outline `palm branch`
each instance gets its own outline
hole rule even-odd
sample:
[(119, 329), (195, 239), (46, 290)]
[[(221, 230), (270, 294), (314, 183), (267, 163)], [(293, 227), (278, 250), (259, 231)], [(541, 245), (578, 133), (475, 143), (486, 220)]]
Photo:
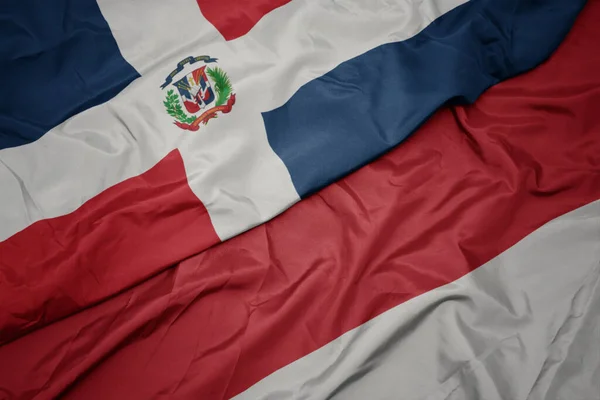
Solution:
[(214, 82), (217, 95), (216, 106), (222, 105), (226, 102), (230, 95), (232, 91), (232, 86), (229, 78), (225, 72), (219, 66), (214, 68), (207, 68), (206, 72)]

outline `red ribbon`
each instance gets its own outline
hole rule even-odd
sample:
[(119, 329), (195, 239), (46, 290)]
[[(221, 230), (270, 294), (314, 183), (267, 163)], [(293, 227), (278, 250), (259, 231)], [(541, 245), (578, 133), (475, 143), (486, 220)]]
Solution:
[(225, 114), (230, 112), (232, 108), (235, 103), (235, 94), (232, 94), (225, 105), (218, 106), (207, 110), (203, 113), (191, 124), (187, 124), (176, 121), (175, 124), (179, 127), (183, 129), (193, 131), (198, 131), (200, 123), (204, 123), (206, 125), (209, 120), (216, 117), (217, 112), (221, 112)]

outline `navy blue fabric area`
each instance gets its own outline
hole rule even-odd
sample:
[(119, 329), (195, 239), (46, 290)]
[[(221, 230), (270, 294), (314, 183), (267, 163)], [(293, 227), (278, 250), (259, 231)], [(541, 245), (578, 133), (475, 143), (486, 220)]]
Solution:
[(117, 94), (140, 74), (122, 57), (108, 25), (101, 13), (95, 0), (3, 0), (0, 9), (0, 149), (23, 145), (37, 140), (49, 130), (77, 113), (107, 101)]
[(585, 0), (473, 0), (443, 15), (416, 36), (405, 41), (383, 45), (341, 64), (327, 74), (304, 85), (281, 107), (262, 114), (270, 144), (288, 168), (299, 196), (304, 197), (358, 168), (400, 143), (419, 127), (437, 108), (448, 103), (471, 103), (491, 85), (534, 67), (546, 59), (560, 43), (571, 27)]

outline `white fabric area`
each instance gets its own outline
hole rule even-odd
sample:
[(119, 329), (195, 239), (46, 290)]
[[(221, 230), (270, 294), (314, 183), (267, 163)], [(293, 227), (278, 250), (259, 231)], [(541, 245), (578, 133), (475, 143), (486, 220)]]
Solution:
[[(142, 75), (111, 101), (76, 115), (52, 130), (36, 142), (20, 147), (0, 150), (0, 242), (36, 221), (69, 213), (107, 188), (149, 169), (173, 149), (178, 148), (183, 156), (190, 187), (207, 208), (216, 231), (221, 239), (226, 239), (273, 217), (299, 200), (285, 165), (269, 147), (261, 114), (282, 104), (302, 85), (330, 70), (340, 63), (384, 43), (406, 39), (415, 35), (436, 18), (467, 0), (296, 0), (267, 14), (247, 35), (227, 43), (209, 22), (204, 19), (195, 0), (147, 1), (98, 0), (100, 8), (110, 26), (122, 54)], [(174, 125), (163, 104), (165, 93), (160, 86), (179, 61), (187, 56), (208, 55), (219, 59), (219, 66), (228, 73), (236, 94), (236, 104), (231, 112), (211, 121), (196, 132), (184, 131)]]
[(458, 280), (417, 297), (392, 309), (267, 377), (235, 398), (241, 399), (325, 399), (480, 400), (591, 400), (600, 399), (600, 200), (553, 220), (486, 264)]

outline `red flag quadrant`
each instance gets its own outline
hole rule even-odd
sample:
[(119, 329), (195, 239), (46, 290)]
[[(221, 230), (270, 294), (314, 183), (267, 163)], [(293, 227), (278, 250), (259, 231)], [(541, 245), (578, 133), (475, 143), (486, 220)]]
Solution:
[(248, 388), (259, 380), (399, 304), (463, 276), (493, 258), (548, 221), (600, 198), (600, 122), (594, 105), (600, 104), (600, 55), (595, 50), (599, 31), (600, 3), (589, 3), (564, 43), (550, 61), (530, 73), (495, 86), (472, 106), (451, 108), (440, 111), (408, 141), (384, 157), (304, 201), (271, 222), (197, 255), (98, 305), (0, 347), (0, 360), (11, 360), (10, 364), (0, 362), (0, 393), (23, 397), (52, 398), (62, 393), (65, 398), (145, 398), (160, 396), (175, 398), (229, 398)]
[(211, 1), (213, 0), (197, 0), (200, 9), (205, 18), (210, 21), (226, 40), (232, 40), (244, 35), (265, 15), (273, 10), (290, 2), (292, 0), (255, 0), (251, 2), (243, 0)]
[(35, 328), (79, 310), (143, 280), (173, 264), (220, 241), (214, 230), (206, 209), (189, 187), (185, 169), (179, 151), (174, 150), (147, 172), (116, 185), (89, 200), (74, 212), (60, 217), (40, 221), (0, 243), (0, 268), (2, 275), (0, 282), (0, 343), (21, 335), (24, 330)]

